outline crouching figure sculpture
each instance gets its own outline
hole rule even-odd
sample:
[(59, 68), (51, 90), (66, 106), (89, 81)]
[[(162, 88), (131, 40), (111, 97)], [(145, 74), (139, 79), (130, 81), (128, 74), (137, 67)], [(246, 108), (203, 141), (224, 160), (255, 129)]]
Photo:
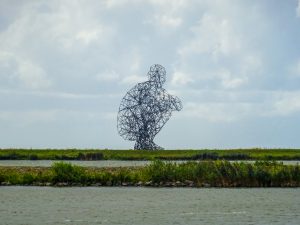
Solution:
[(151, 67), (148, 76), (149, 80), (143, 83), (139, 83), (129, 90), (122, 100), (119, 109), (117, 121), (118, 132), (125, 140), (135, 141), (134, 149), (141, 150), (160, 150), (164, 149), (153, 142), (155, 136), (162, 128), (169, 119), (171, 117), (172, 111), (180, 111), (182, 108), (182, 104), (179, 98), (168, 94), (162, 86), (166, 79), (166, 70), (160, 65), (156, 64)]

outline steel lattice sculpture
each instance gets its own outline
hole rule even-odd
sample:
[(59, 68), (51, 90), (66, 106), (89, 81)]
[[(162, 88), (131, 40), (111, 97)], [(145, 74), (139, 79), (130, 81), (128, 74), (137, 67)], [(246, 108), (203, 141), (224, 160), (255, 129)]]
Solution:
[(149, 80), (143, 83), (139, 83), (130, 90), (127, 93), (123, 98), (120, 105), (118, 115), (118, 132), (125, 140), (135, 141), (134, 149), (143, 150), (157, 150), (164, 149), (153, 142), (155, 136), (162, 128), (169, 119), (171, 117), (172, 111), (180, 111), (182, 108), (182, 104), (178, 97), (169, 95), (162, 86), (166, 79), (166, 70), (160, 65), (156, 64), (150, 67), (148, 74)]

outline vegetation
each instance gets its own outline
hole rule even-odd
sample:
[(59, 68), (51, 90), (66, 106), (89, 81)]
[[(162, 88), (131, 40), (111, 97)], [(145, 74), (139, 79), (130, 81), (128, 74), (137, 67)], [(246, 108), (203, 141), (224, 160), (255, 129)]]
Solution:
[(131, 150), (103, 150), (87, 149), (83, 150), (77, 149), (0, 149), (0, 160), (14, 159), (27, 160), (158, 160), (156, 159), (165, 160), (205, 160), (209, 159), (214, 160), (220, 160), (224, 159), (229, 160), (300, 160), (300, 149), (248, 149), (210, 150), (167, 150), (153, 151)]
[(179, 164), (175, 163), (159, 161), (153, 161), (150, 165), (142, 167), (96, 168), (85, 168), (62, 162), (54, 163), (51, 168), (27, 167), (0, 167), (0, 185), (34, 185), (75, 186), (153, 186), (160, 187), (164, 186), (171, 187), (182, 187), (186, 186), (191, 187), (300, 187), (300, 165), (283, 165), (282, 163), (261, 161), (253, 163), (218, 161), (209, 161), (197, 162), (193, 161)]

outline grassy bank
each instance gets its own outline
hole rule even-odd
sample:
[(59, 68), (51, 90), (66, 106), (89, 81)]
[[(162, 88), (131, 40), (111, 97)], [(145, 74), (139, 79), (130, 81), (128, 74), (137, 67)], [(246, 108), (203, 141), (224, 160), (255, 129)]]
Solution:
[(225, 159), (226, 160), (300, 160), (300, 149), (243, 149), (215, 150), (173, 150), (151, 151), (123, 150), (93, 150), (85, 149), (87, 150), (73, 149), (19, 149), (0, 149), (0, 160), (5, 160), (9, 159), (12, 160), (16, 159), (21, 160), (157, 160), (155, 159), (164, 160), (221, 160)]
[(61, 186), (151, 186), (160, 187), (164, 186), (171, 187), (273, 187), (300, 187), (300, 165), (284, 165), (280, 163), (272, 162), (257, 162), (253, 164), (241, 162), (215, 161), (191, 162), (180, 164), (155, 161), (149, 165), (144, 167), (110, 168), (85, 168), (66, 163), (61, 162), (53, 164), (51, 168), (21, 167), (0, 167), (0, 185), (18, 185)]

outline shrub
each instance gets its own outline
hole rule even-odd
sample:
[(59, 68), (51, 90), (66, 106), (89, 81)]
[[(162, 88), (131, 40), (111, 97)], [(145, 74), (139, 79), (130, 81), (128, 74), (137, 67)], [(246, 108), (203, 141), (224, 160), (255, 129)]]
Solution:
[(201, 154), (197, 154), (191, 157), (192, 160), (215, 160), (219, 159), (219, 157), (217, 153), (205, 153)]
[(4, 174), (2, 173), (0, 173), (0, 185), (1, 183), (6, 181), (6, 178)]
[(11, 152), (6, 154), (0, 155), (0, 159), (3, 160), (14, 160), (19, 159), (23, 159), (27, 156), (21, 155), (23, 154), (18, 154), (15, 152)]
[(58, 160), (70, 160), (75, 159), (71, 156), (70, 156), (62, 154), (63, 155), (55, 155), (54, 158)]
[(293, 181), (296, 181), (294, 182), (300, 184), (300, 166), (298, 163), (294, 168), (293, 166), (292, 172), (291, 170), (292, 176)]
[(251, 159), (251, 158), (248, 154), (240, 153), (234, 153), (230, 154), (226, 154), (222, 156), (222, 159), (233, 160), (244, 160)]
[(121, 170), (116, 173), (115, 173), (113, 177), (115, 181), (122, 183), (123, 182), (131, 182), (132, 180), (131, 174), (129, 170), (128, 169), (124, 169), (122, 168)]
[(78, 160), (100, 160), (104, 159), (103, 155), (104, 154), (100, 152), (90, 153), (82, 153), (80, 152), (77, 157)]
[(51, 168), (53, 173), (53, 182), (55, 183), (59, 182), (74, 183), (84, 182), (86, 179), (86, 174), (83, 168), (69, 163), (59, 162), (55, 163), (54, 163)]
[(28, 184), (28, 185), (33, 183), (35, 181), (35, 177), (30, 173), (26, 173), (28, 174), (24, 174), (22, 181), (22, 184)]
[(29, 155), (29, 160), (38, 160), (38, 156), (36, 154), (33, 154)]

